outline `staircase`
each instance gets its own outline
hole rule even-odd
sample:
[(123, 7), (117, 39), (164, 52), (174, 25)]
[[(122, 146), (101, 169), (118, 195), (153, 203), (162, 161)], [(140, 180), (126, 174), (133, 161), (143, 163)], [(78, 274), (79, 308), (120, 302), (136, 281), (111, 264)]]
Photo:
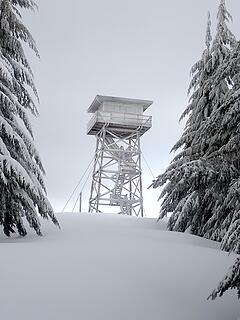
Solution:
[(123, 147), (119, 147), (112, 137), (107, 137), (106, 140), (109, 147), (109, 153), (118, 161), (119, 165), (118, 167), (119, 171), (113, 178), (115, 182), (114, 188), (110, 197), (110, 201), (111, 205), (121, 206), (121, 213), (126, 215), (130, 215), (130, 210), (131, 206), (130, 199), (128, 199), (128, 195), (123, 195), (123, 187), (128, 175), (129, 176), (133, 176), (136, 171), (136, 166), (132, 158), (131, 153), (125, 151)]

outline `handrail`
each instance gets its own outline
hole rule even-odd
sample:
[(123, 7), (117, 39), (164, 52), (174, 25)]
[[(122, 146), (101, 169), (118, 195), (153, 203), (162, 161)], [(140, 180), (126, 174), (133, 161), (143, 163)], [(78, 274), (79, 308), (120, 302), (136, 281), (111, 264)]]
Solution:
[(97, 111), (90, 120), (87, 127), (88, 132), (93, 126), (96, 122), (119, 124), (126, 124), (140, 126), (146, 126), (151, 127), (152, 123), (152, 117), (150, 116), (138, 114), (129, 113), (111, 112), (103, 112)]

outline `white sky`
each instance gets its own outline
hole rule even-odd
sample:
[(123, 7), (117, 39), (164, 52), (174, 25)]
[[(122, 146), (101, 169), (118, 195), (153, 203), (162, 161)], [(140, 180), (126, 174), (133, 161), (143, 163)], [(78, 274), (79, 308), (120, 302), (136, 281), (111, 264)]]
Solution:
[[(37, 42), (41, 57), (41, 61), (31, 58), (41, 102), (39, 109), (41, 116), (34, 123), (36, 144), (39, 150), (47, 173), (46, 182), (49, 198), (56, 211), (61, 210), (94, 155), (95, 138), (86, 134), (86, 126), (90, 118), (86, 111), (96, 94), (153, 100), (154, 104), (147, 113), (153, 116), (153, 127), (142, 139), (142, 151), (155, 175), (161, 173), (168, 165), (172, 157), (168, 152), (183, 132), (178, 120), (187, 103), (187, 90), (190, 78), (189, 74), (191, 66), (199, 59), (204, 48), (207, 12), (210, 9), (213, 20), (213, 33), (215, 29), (215, 19), (219, 1), (213, 0), (117, 0), (90, 0), (86, 1), (76, 0), (42, 0), (39, 4), (39, 12), (35, 14), (27, 14), (25, 20)], [(145, 210), (148, 216), (157, 216), (159, 211), (158, 195), (159, 191), (147, 190), (147, 186), (151, 183), (153, 177), (143, 162), (143, 174), (145, 205)], [(227, 6), (235, 22), (229, 26), (239, 39), (240, 21), (240, 0), (227, 0)], [(86, 212), (90, 189), (86, 187), (83, 192), (83, 210)], [(72, 211), (73, 203), (68, 207), (68, 211)]]

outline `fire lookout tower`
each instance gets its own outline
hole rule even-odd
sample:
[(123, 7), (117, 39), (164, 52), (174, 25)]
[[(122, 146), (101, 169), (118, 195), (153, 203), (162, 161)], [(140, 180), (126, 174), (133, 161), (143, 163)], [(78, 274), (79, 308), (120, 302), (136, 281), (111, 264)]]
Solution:
[(143, 114), (148, 107), (154, 103), (151, 101), (104, 96), (97, 95), (88, 110), (93, 116), (88, 124), (87, 135), (95, 135), (97, 139), (90, 197), (89, 202), (89, 213), (99, 213), (104, 212), (104, 207), (109, 206), (113, 207), (111, 212), (128, 215), (143, 216), (142, 176), (141, 159), (140, 138), (152, 125), (152, 117)]

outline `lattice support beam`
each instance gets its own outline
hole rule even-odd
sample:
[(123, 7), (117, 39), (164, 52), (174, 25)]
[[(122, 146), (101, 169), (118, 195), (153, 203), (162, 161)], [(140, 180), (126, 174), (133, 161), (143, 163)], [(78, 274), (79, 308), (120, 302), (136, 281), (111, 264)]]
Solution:
[(134, 130), (126, 135), (123, 136), (121, 131), (117, 132), (116, 130), (111, 130), (106, 124), (96, 136), (97, 140), (96, 145), (95, 157), (89, 205), (89, 212), (94, 213), (99, 213), (104, 212), (105, 207), (112, 207), (112, 213), (116, 212), (120, 214), (143, 216), (142, 176), (141, 161), (140, 136), (140, 129)]

